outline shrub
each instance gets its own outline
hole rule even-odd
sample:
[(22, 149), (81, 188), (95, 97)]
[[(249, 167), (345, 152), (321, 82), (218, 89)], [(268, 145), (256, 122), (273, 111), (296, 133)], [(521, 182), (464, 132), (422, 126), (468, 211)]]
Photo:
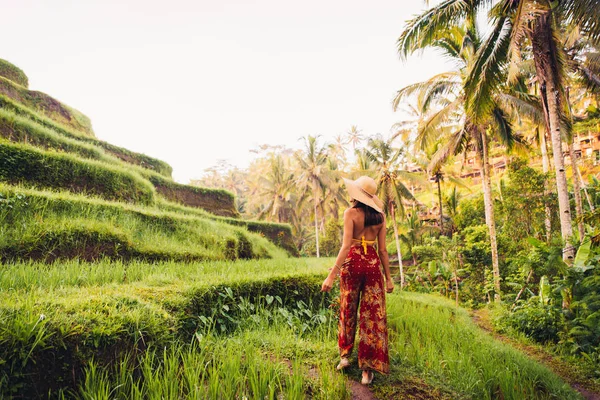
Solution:
[(560, 319), (560, 313), (554, 306), (547, 304), (541, 304), (539, 297), (531, 297), (529, 301), (505, 316), (503, 324), (517, 331), (522, 333), (536, 341), (542, 343), (558, 341), (558, 334), (561, 326)]

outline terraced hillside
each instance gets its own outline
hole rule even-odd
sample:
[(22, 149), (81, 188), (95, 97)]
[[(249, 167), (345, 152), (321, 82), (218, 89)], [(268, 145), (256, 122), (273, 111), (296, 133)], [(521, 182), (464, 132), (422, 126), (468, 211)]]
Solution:
[(28, 89), (28, 78), (24, 72), (7, 61), (0, 59), (0, 221), (2, 232), (0, 239), (0, 260), (31, 259), (49, 261), (66, 258), (93, 260), (103, 258), (157, 260), (214, 260), (273, 257), (282, 252), (297, 256), (289, 226), (242, 220), (235, 207), (235, 196), (228, 191), (203, 188), (177, 183), (171, 178), (172, 168), (163, 161), (116, 146), (96, 138), (88, 117), (48, 95)]

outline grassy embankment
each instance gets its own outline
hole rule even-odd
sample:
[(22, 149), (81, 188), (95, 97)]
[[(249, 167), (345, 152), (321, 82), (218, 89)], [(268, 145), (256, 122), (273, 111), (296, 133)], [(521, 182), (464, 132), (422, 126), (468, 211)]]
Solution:
[(285, 251), (257, 233), (253, 233), (244, 228), (198, 215), (186, 214), (162, 210), (158, 207), (146, 207), (77, 195), (66, 192), (61, 193), (28, 189), (0, 184), (0, 260), (9, 261), (29, 258), (50, 261), (60, 258), (80, 258), (86, 260), (94, 260), (105, 257), (127, 260), (135, 259), (156, 260), (176, 260), (183, 261), (286, 257)]

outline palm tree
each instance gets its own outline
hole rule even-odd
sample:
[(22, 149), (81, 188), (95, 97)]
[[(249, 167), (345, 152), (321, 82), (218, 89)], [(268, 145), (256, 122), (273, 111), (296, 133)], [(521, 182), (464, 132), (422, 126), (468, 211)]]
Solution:
[[(494, 26), (493, 30), (498, 35), (492, 35), (478, 53), (474, 68), (470, 71), (469, 84), (473, 89), (469, 104), (476, 105), (481, 104), (485, 105), (488, 94), (484, 88), (489, 87), (490, 82), (497, 82), (497, 78), (488, 72), (497, 65), (509, 59), (512, 67), (519, 65), (521, 48), (527, 46), (531, 48), (538, 82), (540, 87), (546, 127), (550, 134), (553, 152), (562, 236), (564, 242), (563, 257), (567, 263), (572, 263), (574, 256), (574, 249), (570, 242), (572, 235), (572, 221), (562, 147), (561, 119), (564, 115), (565, 102), (564, 89), (564, 50), (558, 41), (558, 31), (557, 20), (568, 20), (579, 25), (587, 36), (596, 41), (600, 36), (600, 6), (597, 0), (568, 0), (557, 2), (549, 0), (503, 0), (497, 2), (492, 12)], [(436, 26), (427, 28), (431, 30), (447, 28), (460, 18), (469, 18), (466, 12), (455, 6), (461, 1), (453, 0), (445, 3), (453, 3), (455, 7), (437, 12)], [(490, 1), (476, 0), (471, 3), (476, 7), (480, 8)], [(508, 47), (509, 53), (498, 50)]]
[[(483, 44), (474, 21), (476, 9), (465, 10), (465, 25), (460, 27), (454, 26), (448, 29), (433, 29), (429, 24), (436, 22), (435, 12), (429, 11), (409, 22), (407, 28), (399, 38), (398, 45), (401, 57), (405, 57), (417, 50), (429, 47), (439, 49), (459, 65), (459, 70), (438, 74), (427, 81), (407, 86), (399, 91), (393, 103), (395, 109), (405, 98), (415, 94), (423, 98), (422, 103), (425, 109), (421, 112), (429, 116), (420, 124), (416, 141), (424, 150), (441, 137), (447, 136), (447, 142), (434, 156), (428, 168), (431, 172), (436, 173), (440, 167), (451, 155), (463, 152), (470, 148), (475, 150), (480, 166), (484, 196), (486, 222), (489, 231), (496, 300), (500, 301), (500, 277), (488, 152), (490, 139), (489, 135), (496, 135), (509, 149), (515, 143), (515, 138), (509, 118), (520, 105), (511, 100), (511, 96), (501, 92), (502, 87), (499, 83), (504, 70), (497, 64), (493, 70), (487, 70), (496, 80), (489, 79), (491, 87), (482, 88), (488, 95), (485, 106), (478, 108), (470, 106), (468, 100), (472, 94), (467, 80), (476, 60), (474, 56)], [(455, 1), (446, 1), (442, 5), (455, 4)], [(432, 20), (424, 23), (424, 15)], [(489, 36), (493, 37), (498, 32), (492, 32)], [(501, 93), (505, 96), (500, 98)]]
[(326, 147), (318, 145), (318, 136), (309, 136), (303, 138), (305, 147), (303, 151), (297, 152), (295, 155), (298, 165), (299, 171), (296, 182), (300, 190), (305, 193), (309, 192), (313, 200), (313, 212), (315, 233), (316, 249), (316, 256), (320, 258), (319, 245), (319, 219), (318, 208), (323, 188), (327, 187), (329, 180), (327, 174), (327, 154)]
[(353, 125), (347, 133), (348, 137), (348, 143), (352, 145), (353, 149), (356, 149), (359, 144), (364, 140), (364, 135), (361, 134), (361, 132), (356, 125)]
[(269, 163), (270, 169), (266, 174), (259, 177), (260, 188), (258, 195), (262, 200), (263, 207), (258, 216), (259, 220), (266, 215), (269, 215), (278, 222), (291, 222), (291, 218), (290, 211), (293, 207), (291, 201), (294, 193), (295, 185), (295, 177), (286, 164), (282, 156), (279, 154), (270, 156)]
[(401, 289), (405, 281), (399, 237), (397, 221), (397, 212), (402, 217), (405, 215), (404, 200), (415, 201), (414, 197), (404, 184), (401, 179), (410, 179), (410, 173), (397, 169), (396, 163), (403, 153), (402, 149), (394, 148), (392, 145), (393, 138), (385, 141), (379, 135), (374, 138), (369, 138), (365, 154), (368, 158), (372, 162), (378, 183), (380, 197), (384, 203), (384, 210), (390, 217), (393, 227), (400, 272), (400, 277)]

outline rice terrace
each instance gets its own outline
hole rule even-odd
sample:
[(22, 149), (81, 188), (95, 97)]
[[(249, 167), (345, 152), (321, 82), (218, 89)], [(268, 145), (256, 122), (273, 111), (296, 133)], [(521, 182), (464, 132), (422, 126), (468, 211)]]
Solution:
[[(92, 117), (29, 85), (36, 80), (15, 60), (0, 59), (0, 399), (21, 399), (336, 399), (478, 400), (483, 399), (600, 399), (600, 2), (596, 0), (518, 1), (447, 0), (421, 3), (422, 10), (398, 22), (391, 44), (399, 68), (423, 51), (435, 51), (449, 62), (447, 71), (391, 89), (388, 107), (399, 115), (388, 136), (343, 121), (349, 128), (333, 140), (307, 132), (293, 149), (272, 143), (259, 145), (247, 169), (221, 164), (184, 184), (175, 178), (174, 167), (164, 160), (99, 139), (92, 126)], [(389, 369), (366, 383), (358, 349), (345, 361), (338, 348), (346, 306), (340, 281), (349, 264), (336, 261), (348, 238), (347, 211), (363, 200), (345, 190), (361, 176), (374, 180), (378, 191), (363, 198), (380, 200), (384, 237), (369, 241), (355, 237), (357, 249), (377, 248), (384, 274), (388, 256), (394, 286), (384, 293)], [(372, 325), (371, 320), (358, 324), (356, 348)], [(328, 292), (323, 281), (337, 270), (339, 277)], [(217, 147), (207, 132), (202, 146)], [(281, 60), (295, 53), (289, 48), (281, 51)], [(231, 136), (228, 146), (240, 145)]]

